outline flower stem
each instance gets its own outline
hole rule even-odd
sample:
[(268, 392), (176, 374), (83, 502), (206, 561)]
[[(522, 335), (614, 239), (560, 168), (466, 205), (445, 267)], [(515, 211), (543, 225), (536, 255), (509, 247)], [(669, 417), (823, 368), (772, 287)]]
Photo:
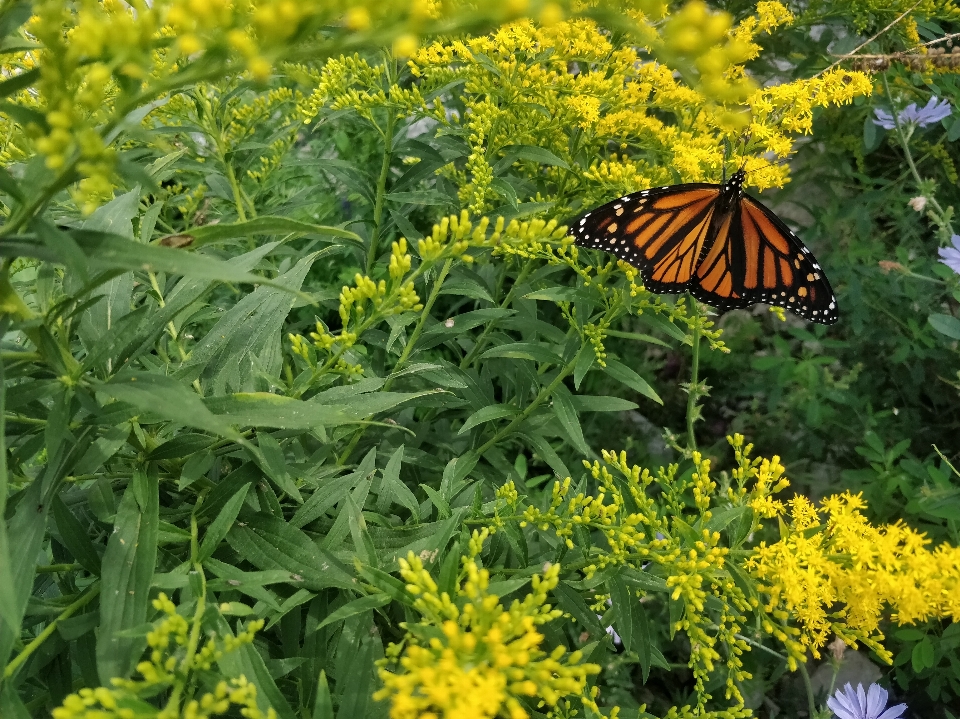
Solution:
[(98, 581), (89, 587), (79, 598), (70, 605), (45, 627), (43, 631), (36, 637), (13, 659), (6, 666), (3, 673), (4, 680), (11, 677), (17, 669), (21, 665), (56, 631), (58, 623), (68, 618), (78, 610), (86, 605), (100, 593), (100, 585)]
[(809, 715), (812, 719), (817, 716), (816, 704), (812, 685), (809, 674), (804, 663), (798, 663), (798, 668), (803, 680), (808, 701), (808, 705)]
[(552, 382), (541, 390), (531, 403), (505, 427), (500, 430), (489, 440), (476, 450), (477, 456), (481, 456), (513, 431), (519, 425), (528, 418), (531, 413), (544, 401), (550, 397), (553, 392), (574, 369), (583, 351), (589, 347), (585, 343), (576, 354), (573, 359), (562, 368)]
[(392, 108), (388, 110), (386, 127), (383, 131), (384, 149), (382, 163), (377, 185), (374, 212), (374, 227), (370, 237), (366, 265), (366, 275), (370, 273), (377, 258), (379, 241), (382, 228), (383, 209), (385, 200), (386, 186), (393, 150), (393, 137), (396, 119), (396, 114)]
[(691, 378), (688, 390), (688, 396), (686, 417), (687, 427), (687, 449), (692, 452), (697, 449), (694, 427), (698, 412), (697, 402), (701, 394), (699, 386), (699, 359), (701, 332), (701, 319), (698, 305), (696, 299), (691, 296), (689, 299), (691, 311), (694, 317), (692, 341), (692, 357)]
[[(922, 188), (923, 182), (913, 158), (909, 146), (910, 133), (906, 132), (894, 107), (886, 72), (884, 72), (883, 79), (885, 92), (890, 103), (898, 141), (902, 148), (909, 168), (918, 187)], [(953, 233), (952, 226), (946, 213), (931, 192), (931, 196), (926, 197), (933, 209), (930, 214), (948, 238)]]

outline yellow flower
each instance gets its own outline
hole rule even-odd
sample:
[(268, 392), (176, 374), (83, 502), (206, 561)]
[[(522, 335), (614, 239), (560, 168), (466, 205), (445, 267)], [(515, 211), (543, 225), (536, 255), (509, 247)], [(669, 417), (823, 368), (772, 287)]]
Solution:
[(423, 623), (409, 630), (403, 650), (395, 644), (386, 649), (388, 657), (398, 657), (396, 670), (388, 670), (389, 660), (380, 661), (380, 676), (385, 686), (374, 697), (391, 700), (390, 719), (421, 719), (426, 716), (447, 719), (492, 719), (500, 714), (516, 719), (526, 719), (529, 715), (519, 701), (524, 697), (537, 697), (551, 707), (562, 698), (580, 696), (582, 702), (596, 709), (591, 697), (583, 696), (588, 676), (599, 672), (599, 666), (582, 662), (580, 651), (567, 655), (562, 645), (547, 653), (541, 647), (544, 638), (535, 627), (560, 616), (561, 612), (547, 604), (548, 592), (558, 584), (560, 565), (549, 566), (542, 576), (533, 576), (529, 595), (505, 608), (489, 590), (489, 572), (480, 568), (474, 558), (489, 530), (473, 534), (471, 556), (465, 557), (456, 592), (462, 608), (440, 589), (421, 562), (412, 552), (399, 565), (408, 590), (417, 597), (414, 606), (421, 614)]

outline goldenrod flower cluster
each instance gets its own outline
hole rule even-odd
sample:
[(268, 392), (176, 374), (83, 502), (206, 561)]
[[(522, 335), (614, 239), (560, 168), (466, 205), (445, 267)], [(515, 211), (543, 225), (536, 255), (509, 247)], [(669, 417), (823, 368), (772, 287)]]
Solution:
[[(262, 619), (251, 622), (236, 636), (230, 635), (220, 638), (214, 634), (208, 634), (205, 643), (195, 652), (189, 651), (191, 636), (199, 629), (178, 613), (175, 604), (162, 592), (153, 602), (154, 608), (162, 612), (164, 617), (146, 637), (151, 657), (136, 666), (141, 679), (112, 679), (113, 688), (85, 688), (66, 697), (62, 705), (52, 711), (52, 719), (134, 719), (138, 717), (151, 717), (155, 719), (206, 719), (227, 714), (237, 710), (248, 719), (276, 719), (276, 712), (271, 708), (264, 712), (257, 705), (257, 688), (242, 675), (229, 681), (219, 681), (213, 689), (196, 697), (183, 697), (183, 689), (192, 683), (196, 672), (209, 670), (222, 656), (252, 642), (254, 635), (263, 625)], [(171, 688), (170, 698), (160, 710), (143, 700)], [(194, 623), (202, 621), (202, 617), (194, 617)]]
[[(495, 254), (510, 254), (531, 257), (546, 253), (552, 262), (560, 262), (551, 242), (569, 243), (565, 238), (566, 229), (554, 220), (548, 222), (538, 219), (526, 222), (511, 221), (507, 226), (501, 216), (492, 225), (486, 216), (475, 224), (466, 210), (457, 215), (446, 216), (433, 226), (431, 233), (415, 244), (421, 262), (415, 268), (407, 239), (401, 238), (393, 243), (388, 264), (389, 279), (374, 280), (358, 273), (352, 286), (344, 285), (339, 298), (339, 313), (342, 327), (339, 332), (333, 333), (319, 321), (310, 336), (311, 342), (301, 335), (289, 334), (292, 351), (317, 373), (331, 371), (349, 375), (362, 374), (362, 367), (347, 361), (344, 356), (362, 334), (389, 317), (408, 312), (421, 312), (425, 308), (414, 285), (430, 267), (455, 260), (468, 263), (474, 260), (469, 250), (491, 251)], [(318, 362), (316, 352), (326, 359)]]
[[(390, 719), (491, 719), (497, 716), (525, 719), (530, 715), (520, 700), (533, 697), (534, 705), (554, 707), (563, 697), (579, 697), (588, 706), (597, 709), (591, 697), (584, 695), (587, 677), (600, 671), (599, 666), (582, 662), (581, 652), (567, 653), (562, 645), (548, 653), (540, 648), (544, 638), (535, 627), (562, 615), (548, 604), (548, 592), (558, 584), (560, 565), (553, 565), (531, 580), (531, 593), (505, 608), (497, 596), (489, 591), (489, 571), (480, 568), (475, 556), (488, 532), (474, 532), (471, 555), (464, 558), (455, 598), (442, 591), (414, 553), (400, 561), (400, 570), (423, 623), (409, 627), (403, 645), (391, 644), (387, 651), (388, 658), (380, 662), (380, 676), (385, 686), (374, 697), (391, 700)], [(387, 668), (398, 664), (396, 672)]]
[[(819, 508), (800, 495), (785, 503), (773, 497), (790, 486), (779, 458), (751, 458), (752, 447), (739, 435), (727, 438), (734, 451), (736, 467), (716, 480), (709, 460), (694, 451), (692, 472), (680, 475), (676, 464), (654, 472), (628, 463), (625, 453), (602, 452), (603, 462), (586, 463), (590, 479), (576, 487), (570, 478), (556, 482), (545, 506), (524, 505), (511, 482), (500, 494), (523, 518), (520, 524), (551, 532), (585, 556), (578, 565), (587, 578), (608, 568), (623, 567), (663, 578), (666, 598), (682, 607), (670, 631), (686, 633), (691, 647), (689, 663), (696, 683), (697, 711), (702, 711), (711, 697), (706, 688), (712, 674), (721, 668), (725, 675), (725, 694), (735, 714), (744, 710), (738, 684), (751, 676), (743, 668), (742, 655), (752, 648), (744, 636), (747, 625), (754, 623), (785, 648), (789, 666), (794, 669), (811, 652), (815, 657), (834, 634), (853, 646), (862, 641), (889, 661), (890, 655), (882, 646), (881, 620), (887, 617), (900, 624), (960, 617), (960, 548), (944, 545), (931, 549), (922, 535), (900, 523), (877, 527), (864, 518), (862, 497), (846, 493), (824, 499)], [(780, 524), (780, 541), (747, 547), (772, 519)], [(583, 547), (584, 530), (596, 540)], [(498, 515), (490, 523), (504, 522)]]
[[(516, 17), (526, 6), (480, 9), (423, 0), (401, 3), (375, 3), (362, 0), (82, 0), (66, 3), (61, 0), (39, 0), (33, 4), (33, 16), (23, 29), (29, 41), (38, 41), (38, 48), (14, 53), (5, 62), (6, 68), (40, 68), (40, 79), (35, 88), (21, 90), (15, 97), (18, 103), (38, 112), (37, 121), (28, 121), (18, 130), (29, 137), (50, 168), (68, 175), (75, 169), (82, 177), (75, 199), (87, 213), (113, 193), (115, 152), (104, 139), (132, 111), (164, 95), (200, 82), (243, 74), (257, 82), (267, 82), (278, 65), (293, 53), (321, 54), (342, 35), (350, 37), (354, 45), (392, 42), (399, 57), (415, 53), (419, 43), (418, 36), (443, 19), (456, 21), (459, 16), (505, 21)], [(253, 170), (256, 180), (271, 169), (269, 159), (261, 170)], [(17, 148), (30, 144), (19, 138), (7, 142)]]
[[(750, 677), (739, 657), (750, 648), (739, 635), (752, 605), (726, 572), (729, 549), (721, 545), (721, 533), (704, 528), (695, 531), (692, 526), (707, 524), (712, 515), (709, 506), (715, 488), (709, 474), (711, 463), (694, 453), (695, 472), (689, 480), (678, 479), (676, 464), (655, 473), (627, 463), (626, 453), (602, 452), (604, 462), (584, 463), (598, 487), (594, 493), (581, 489), (574, 494), (570, 478), (555, 483), (548, 508), (527, 507), (521, 527), (528, 523), (544, 531), (550, 530), (572, 547), (575, 528), (582, 527), (603, 537), (606, 546), (594, 548), (583, 571), (587, 578), (608, 567), (627, 566), (640, 570), (648, 561), (662, 568), (671, 600), (683, 604), (682, 614), (670, 631), (682, 631), (688, 635), (692, 649), (689, 664), (694, 676), (699, 710), (711, 699), (705, 687), (718, 662), (726, 666), (725, 696), (739, 706), (744, 703), (737, 684)], [(654, 501), (649, 490), (655, 482), (661, 490), (661, 502)], [(688, 497), (692, 493), (696, 511), (691, 513)], [(716, 646), (723, 644), (725, 659)], [(715, 608), (707, 611), (708, 600)]]
[(834, 634), (852, 646), (862, 641), (889, 661), (891, 654), (880, 645), (883, 635), (878, 624), (889, 610), (891, 619), (902, 626), (935, 618), (960, 619), (960, 548), (944, 544), (933, 548), (923, 535), (900, 522), (878, 527), (870, 524), (861, 511), (866, 508), (861, 496), (847, 492), (823, 499), (818, 507), (800, 495), (789, 501), (789, 523), (782, 525), (783, 538), (773, 544), (761, 543), (746, 566), (764, 588), (766, 612), (788, 618), (802, 631), (795, 646), (789, 646), (793, 658), (800, 662), (808, 649), (815, 657)]

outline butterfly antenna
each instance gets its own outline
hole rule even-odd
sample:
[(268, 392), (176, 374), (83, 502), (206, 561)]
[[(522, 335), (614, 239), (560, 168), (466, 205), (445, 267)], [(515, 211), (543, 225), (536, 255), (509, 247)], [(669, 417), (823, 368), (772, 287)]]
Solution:
[(726, 184), (726, 167), (730, 150), (730, 144), (728, 138), (724, 138), (722, 142), (723, 142), (723, 150), (722, 173), (722, 180), (721, 184)]
[(740, 143), (741, 141), (741, 148), (740, 152), (741, 156), (741, 160), (739, 169), (744, 170), (746, 162), (746, 148), (749, 142), (750, 138), (749, 133), (745, 132), (741, 135)]

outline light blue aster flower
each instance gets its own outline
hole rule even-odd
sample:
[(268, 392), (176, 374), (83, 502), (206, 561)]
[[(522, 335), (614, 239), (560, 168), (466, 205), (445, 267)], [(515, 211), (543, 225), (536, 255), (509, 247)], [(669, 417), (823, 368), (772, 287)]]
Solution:
[[(898, 113), (897, 118), (901, 124), (923, 128), (940, 121), (951, 115), (952, 111), (949, 101), (945, 100), (939, 101), (934, 95), (923, 108), (918, 108), (916, 103), (912, 103)], [(875, 118), (873, 123), (887, 130), (892, 130), (896, 128), (896, 123), (892, 114), (884, 110), (878, 108), (874, 110)]]
[(858, 685), (855, 691), (848, 682), (842, 690), (838, 690), (835, 695), (827, 699), (827, 705), (839, 719), (899, 719), (907, 707), (906, 704), (899, 704), (884, 710), (888, 695), (887, 691), (877, 684), (871, 684), (868, 691), (864, 691), (862, 683)]
[(942, 248), (937, 249), (940, 257), (940, 262), (946, 265), (956, 273), (960, 275), (960, 235), (953, 234), (951, 238), (952, 247)]

